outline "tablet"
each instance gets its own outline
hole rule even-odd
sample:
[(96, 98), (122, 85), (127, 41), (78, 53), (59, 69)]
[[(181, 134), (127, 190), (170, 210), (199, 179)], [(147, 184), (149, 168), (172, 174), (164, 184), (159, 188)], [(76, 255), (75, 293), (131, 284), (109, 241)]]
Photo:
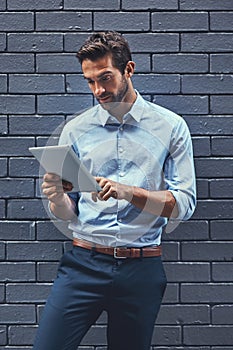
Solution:
[(59, 146), (32, 147), (28, 149), (35, 157), (40, 163), (47, 173), (54, 173), (60, 176), (64, 180), (71, 182), (73, 186), (72, 190), (69, 192), (97, 192), (101, 191), (101, 187), (98, 184), (95, 179), (87, 169), (82, 163), (70, 145), (61, 145)]

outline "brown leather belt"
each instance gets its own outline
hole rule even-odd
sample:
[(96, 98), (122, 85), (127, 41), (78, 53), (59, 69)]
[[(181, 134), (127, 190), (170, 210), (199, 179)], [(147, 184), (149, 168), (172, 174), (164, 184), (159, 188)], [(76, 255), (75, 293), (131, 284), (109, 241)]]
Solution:
[(116, 258), (135, 258), (148, 257), (152, 257), (161, 256), (162, 254), (162, 250), (161, 245), (157, 246), (145, 247), (141, 248), (125, 247), (107, 247), (78, 239), (74, 239), (73, 241), (73, 245), (76, 246), (95, 251), (99, 253), (111, 255), (115, 257)]

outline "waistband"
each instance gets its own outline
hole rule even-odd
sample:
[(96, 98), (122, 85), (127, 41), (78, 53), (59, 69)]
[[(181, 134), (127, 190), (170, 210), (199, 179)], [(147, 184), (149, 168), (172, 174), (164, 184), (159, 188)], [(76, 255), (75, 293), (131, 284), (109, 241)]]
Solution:
[(73, 241), (73, 245), (76, 246), (90, 250), (96, 251), (96, 252), (113, 256), (115, 258), (132, 258), (153, 257), (157, 257), (162, 255), (162, 249), (161, 245), (154, 246), (148, 247), (137, 248), (131, 247), (107, 247), (97, 244), (79, 239), (75, 238)]

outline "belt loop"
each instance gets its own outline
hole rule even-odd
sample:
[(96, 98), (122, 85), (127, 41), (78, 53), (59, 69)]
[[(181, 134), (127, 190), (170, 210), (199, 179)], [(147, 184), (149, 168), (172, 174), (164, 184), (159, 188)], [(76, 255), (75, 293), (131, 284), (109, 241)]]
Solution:
[(94, 244), (91, 248), (91, 257), (94, 257), (96, 255), (96, 251), (95, 246)]
[(143, 248), (140, 248), (140, 260), (143, 260)]

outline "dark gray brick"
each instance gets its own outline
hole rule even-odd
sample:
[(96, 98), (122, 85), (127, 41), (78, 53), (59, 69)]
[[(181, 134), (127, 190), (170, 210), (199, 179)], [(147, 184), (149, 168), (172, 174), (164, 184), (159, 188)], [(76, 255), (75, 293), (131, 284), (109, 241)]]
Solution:
[(2, 107), (2, 111), (0, 112), (7, 114), (26, 114), (35, 113), (35, 97), (30, 95), (3, 95), (1, 96), (0, 97), (0, 104)]
[(37, 266), (37, 271), (38, 281), (41, 282), (50, 282), (54, 280), (56, 278), (58, 266), (58, 263), (54, 263), (48, 262), (50, 263), (38, 263)]
[(7, 331), (6, 326), (0, 326), (0, 345), (5, 345), (7, 342)]
[(92, 20), (90, 12), (67, 12), (41, 12), (36, 14), (36, 27), (37, 31), (90, 31), (92, 28)]
[(40, 73), (75, 73), (80, 72), (80, 66), (77, 59), (74, 54), (63, 54), (59, 55), (55, 54), (38, 54), (37, 57), (37, 72)]
[(5, 158), (0, 158), (0, 177), (4, 177), (7, 176), (7, 159)]
[(211, 96), (210, 99), (210, 112), (213, 114), (231, 114), (233, 109), (233, 101), (232, 96), (226, 96), (222, 95), (224, 96)]
[(232, 163), (233, 159), (231, 158), (198, 158), (196, 159), (195, 160), (195, 165), (197, 177), (210, 178), (221, 177), (219, 178), (227, 177), (231, 177), (232, 175)]
[(133, 81), (134, 85), (137, 90), (140, 90), (140, 93), (152, 94), (165, 93), (179, 93), (180, 91), (180, 80), (178, 75), (172, 74), (168, 75), (142, 74), (138, 74), (133, 77)]
[(229, 136), (229, 137), (218, 137), (213, 136), (211, 141), (211, 154), (215, 156), (232, 156), (233, 144), (233, 137)]
[(233, 204), (233, 200), (199, 200), (198, 203), (197, 207), (192, 218), (195, 219), (199, 218), (200, 219), (228, 219), (232, 217)]
[(208, 112), (208, 96), (199, 96), (191, 95), (193, 96), (185, 95), (157, 95), (159, 96), (155, 96), (153, 102), (164, 107), (169, 109), (177, 113), (178, 114), (207, 114)]
[(179, 326), (156, 326), (154, 329), (154, 333), (153, 333), (151, 345), (170, 345), (168, 344), (180, 345), (181, 343), (181, 327)]
[(233, 305), (214, 305), (212, 309), (212, 314), (213, 324), (217, 325), (218, 324), (226, 325), (227, 324), (232, 324)]
[(210, 197), (213, 198), (233, 198), (233, 179), (216, 179), (210, 181)]
[(181, 80), (182, 84), (182, 91), (185, 95), (185, 93), (192, 94), (198, 93), (203, 94), (228, 94), (233, 93), (233, 76), (227, 75), (191, 75), (184, 75)]
[[(0, 284), (0, 302), (3, 303), (5, 298), (5, 285), (4, 284)], [(0, 337), (1, 335), (1, 327), (0, 329)]]
[(10, 240), (20, 240), (27, 241), (34, 240), (35, 238), (35, 226), (33, 222), (13, 221), (0, 221), (0, 227), (1, 239), (9, 241)]
[(83, 110), (92, 106), (92, 95), (53, 95), (45, 96), (41, 95), (43, 96), (38, 96), (38, 113), (43, 114), (49, 114), (47, 113), (56, 114), (72, 114), (77, 113)]
[(171, 263), (166, 263), (164, 264), (167, 277), (168, 281), (171, 282), (205, 282), (210, 281), (210, 267), (209, 263), (188, 263), (180, 262), (176, 263), (174, 261), (171, 265)]
[(65, 232), (67, 227), (67, 223), (63, 221), (58, 222), (58, 221), (52, 222), (54, 221), (41, 221), (37, 222), (37, 239), (41, 241), (46, 240), (46, 241), (53, 240), (58, 241), (62, 240), (62, 241), (66, 240), (67, 236), (64, 236), (63, 232)]
[(83, 75), (81, 74), (67, 74), (66, 77), (66, 91), (69, 93), (82, 93), (80, 94), (86, 93), (90, 93), (90, 90), (87, 83), (84, 79)]
[(62, 34), (55, 34), (57, 33), (51, 34), (34, 33), (20, 34), (15, 34), (13, 33), (8, 35), (8, 50), (14, 52), (61, 52), (63, 49), (63, 39)]
[(8, 127), (7, 116), (2, 116), (4, 115), (0, 116), (0, 135), (3, 135), (8, 133)]
[(5, 258), (5, 243), (1, 242), (0, 243), (0, 260), (4, 260)]
[(120, 31), (130, 32), (135, 31), (144, 32), (149, 30), (150, 26), (150, 20), (149, 13), (145, 12), (134, 12), (136, 13), (128, 12), (117, 12), (119, 13), (111, 12), (95, 12), (94, 15), (94, 30), (100, 31), (101, 30), (106, 30), (106, 27), (114, 30), (116, 27)]
[(29, 302), (43, 303), (45, 302), (47, 298), (51, 288), (51, 284), (47, 283), (12, 283), (6, 285), (6, 301), (10, 303), (31, 303)]
[(34, 139), (33, 137), (11, 137), (7, 138), (3, 137), (0, 137), (0, 156), (25, 156), (31, 154), (28, 150), (29, 147), (31, 147), (35, 146)]
[(26, 263), (14, 262), (16, 263), (8, 262), (2, 262), (4, 263), (0, 263), (0, 280), (3, 282), (13, 282), (20, 281), (18, 282), (29, 281), (35, 281), (36, 276), (35, 272), (36, 268), (34, 263), (29, 262), (31, 263), (25, 262)]
[(193, 73), (199, 73), (203, 72), (204, 73), (208, 72), (208, 55), (204, 54), (154, 54), (153, 57), (153, 71), (161, 73), (184, 73), (188, 72)]
[(210, 321), (210, 309), (208, 305), (162, 305), (157, 319), (155, 324), (182, 324), (180, 325), (187, 324), (208, 324)]
[(84, 338), (81, 343), (81, 345), (89, 345), (93, 344), (94, 341), (96, 345), (105, 345), (106, 343), (106, 326), (102, 325), (98, 325), (96, 326), (92, 326), (90, 330), (89, 330), (87, 334)]
[(233, 118), (230, 116), (186, 116), (185, 119), (189, 127), (192, 134), (199, 135), (228, 135), (233, 133)]
[(122, 9), (135, 10), (143, 9), (146, 10), (150, 9), (155, 10), (159, 9), (162, 10), (164, 9), (169, 10), (174, 10), (178, 9), (178, 1), (176, 0), (165, 0), (167, 1), (159, 0), (144, 0), (143, 2), (139, 1), (131, 0), (122, 0)]
[(200, 199), (209, 198), (209, 180), (205, 179), (198, 179), (196, 180), (197, 190), (197, 198)]
[(3, 51), (7, 50), (6, 49), (6, 35), (2, 33), (0, 33), (0, 52)]
[(33, 10), (58, 10), (62, 8), (61, 1), (59, 0), (49, 0), (51, 1), (43, 0), (7, 0), (7, 4), (8, 10), (26, 10), (24, 11)]
[(141, 72), (150, 72), (151, 68), (150, 67), (150, 55), (148, 54), (133, 54), (132, 57), (133, 61), (136, 63), (136, 67), (135, 69), (136, 73)]
[(46, 75), (39, 74), (35, 75), (9, 75), (9, 92), (14, 93), (19, 93), (17, 92), (26, 93), (61, 93), (65, 92), (64, 77), (63, 75)]
[(32, 179), (25, 179), (21, 178), (23, 179), (1, 179), (0, 182), (0, 188), (1, 196), (4, 198), (29, 197), (33, 197), (34, 193), (34, 180)]
[(75, 9), (79, 11), (82, 10), (89, 10), (87, 9), (96, 10), (118, 10), (120, 6), (120, 1), (118, 0), (95, 0), (95, 2), (94, 2), (91, 0), (64, 0), (64, 9)]
[(207, 240), (209, 237), (209, 226), (207, 221), (203, 221), (199, 220), (196, 221), (192, 220), (188, 220), (190, 221), (181, 222), (177, 228), (173, 231), (170, 233), (164, 233), (162, 237), (164, 241), (168, 240), (169, 241), (181, 241), (186, 240), (184, 241), (197, 240)]
[(152, 31), (171, 31), (173, 32), (180, 31), (208, 31), (208, 13), (199, 12), (156, 12), (152, 14)]
[(62, 116), (34, 116), (29, 118), (28, 116), (13, 116), (9, 117), (9, 129), (11, 134), (19, 135), (34, 135), (32, 134), (39, 135), (37, 134), (44, 135), (50, 135), (52, 134), (59, 129), (61, 131), (64, 125), (64, 117)]
[(185, 303), (222, 303), (224, 300), (224, 303), (232, 303), (233, 283), (204, 283), (196, 284), (192, 283), (190, 284), (189, 283), (181, 285), (181, 301)]
[(168, 283), (167, 285), (163, 299), (163, 302), (167, 304), (171, 304), (178, 303), (179, 299), (179, 285), (174, 283)]
[(5, 218), (6, 203), (5, 200), (0, 199), (0, 218)]
[(55, 261), (59, 260), (62, 254), (62, 243), (58, 242), (31, 242), (25, 243), (19, 242), (15, 243), (10, 241), (7, 245), (7, 256), (8, 260), (15, 261)]
[(233, 243), (229, 242), (195, 242), (195, 244), (188, 242), (183, 242), (181, 248), (181, 252), (182, 260), (185, 261), (231, 261), (233, 257)]
[(210, 156), (211, 154), (211, 152), (210, 147), (211, 149), (210, 137), (193, 137), (192, 139), (194, 155), (195, 157), (206, 156)]
[(233, 268), (233, 264), (232, 262), (229, 262), (225, 263), (213, 263), (212, 266), (212, 275), (213, 281), (220, 282), (233, 282), (233, 273), (232, 275)]
[(232, 239), (233, 225), (233, 221), (231, 220), (221, 220), (219, 221), (211, 221), (210, 224), (211, 239), (214, 240), (227, 240), (231, 241)]
[(126, 34), (125, 37), (128, 41), (132, 52), (135, 53), (151, 52), (151, 51), (155, 53), (158, 52), (178, 52), (179, 50), (179, 34), (168, 34), (164, 33), (160, 34), (154, 33), (150, 33), (146, 34), (141, 34), (139, 37), (138, 34)]
[(20, 324), (35, 323), (36, 319), (35, 318), (35, 307), (31, 305), (0, 305), (0, 311), (1, 309), (0, 316), (0, 324), (10, 324), (15, 323)]
[(198, 34), (194, 33), (190, 33), (186, 34), (181, 34), (181, 47), (182, 51), (187, 52), (185, 51), (196, 52), (230, 52), (233, 42), (233, 34), (229, 33), (202, 33)]
[(0, 13), (0, 31), (14, 32), (19, 31), (32, 31), (34, 28), (34, 14), (31, 12), (26, 11), (28, 12), (19, 12), (15, 13), (5, 12)]
[(6, 93), (7, 91), (7, 75), (5, 75), (1, 74), (0, 77), (0, 93)]
[(223, 32), (224, 31), (232, 31), (233, 13), (233, 12), (212, 12), (210, 15), (210, 29), (214, 31), (219, 31)]
[(177, 261), (179, 258), (179, 243), (175, 242), (164, 242), (163, 247), (163, 260), (166, 261)]
[(183, 10), (231, 10), (233, 9), (233, 5), (231, 0), (221, 0), (221, 2), (217, 1), (209, 0), (205, 0), (204, 2), (199, 0), (180, 0), (180, 9)]
[(1, 71), (5, 73), (21, 73), (19, 72), (26, 73), (33, 72), (34, 70), (34, 58), (32, 54), (17, 54), (5, 53), (0, 55), (0, 63)]
[(233, 327), (231, 326), (194, 326), (196, 327), (190, 326), (184, 326), (184, 343), (187, 345), (232, 345), (233, 343)]
[(0, 9), (1, 11), (6, 9), (6, 0), (0, 0)]
[(32, 158), (26, 158), (20, 157), (22, 158), (10, 158), (9, 161), (9, 176), (14, 177), (29, 177), (34, 176), (32, 177), (38, 176), (39, 172), (39, 164), (37, 160)]
[(20, 200), (16, 199), (18, 200), (8, 200), (7, 215), (8, 219), (43, 219), (48, 218), (47, 212), (46, 211), (44, 205), (41, 200), (35, 199)]
[(229, 73), (233, 72), (233, 54), (212, 54), (214, 55), (210, 55), (210, 70), (211, 72), (220, 73)]
[(10, 326), (9, 329), (9, 344), (12, 345), (28, 345), (33, 344), (34, 339), (36, 331), (37, 328), (34, 326)]
[[(90, 35), (90, 32), (89, 34), (85, 33), (67, 33), (67, 31), (64, 35), (64, 51), (67, 52), (72, 52), (76, 53), (81, 46), (84, 42)], [(77, 58), (76, 61), (77, 63)]]

